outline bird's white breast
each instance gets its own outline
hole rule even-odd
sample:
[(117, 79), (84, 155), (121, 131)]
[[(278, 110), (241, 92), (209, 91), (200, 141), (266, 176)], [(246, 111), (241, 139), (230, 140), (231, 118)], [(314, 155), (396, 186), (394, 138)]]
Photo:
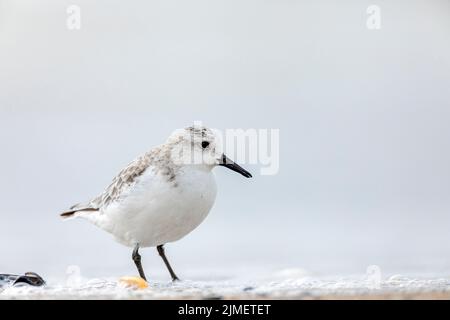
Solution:
[(94, 216), (90, 220), (100, 227), (113, 234), (118, 241), (129, 246), (133, 246), (137, 243), (143, 247), (155, 246), (178, 240), (188, 234), (203, 221), (213, 206), (216, 195), (216, 185), (213, 172), (190, 167), (185, 167), (178, 171), (174, 180), (169, 181), (166, 175), (156, 173), (150, 168), (146, 170), (135, 185), (125, 192), (119, 201), (113, 203)]

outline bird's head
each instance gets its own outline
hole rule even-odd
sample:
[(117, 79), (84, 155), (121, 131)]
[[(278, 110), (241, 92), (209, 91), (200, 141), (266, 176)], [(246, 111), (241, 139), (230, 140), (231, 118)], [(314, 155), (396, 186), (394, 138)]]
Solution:
[(188, 166), (197, 166), (206, 170), (211, 170), (217, 166), (223, 166), (241, 174), (248, 178), (253, 177), (250, 173), (228, 158), (223, 152), (223, 146), (221, 136), (216, 130), (211, 129), (201, 126), (195, 126), (177, 130), (168, 138), (167, 143), (170, 146), (171, 158), (174, 163), (178, 165)]

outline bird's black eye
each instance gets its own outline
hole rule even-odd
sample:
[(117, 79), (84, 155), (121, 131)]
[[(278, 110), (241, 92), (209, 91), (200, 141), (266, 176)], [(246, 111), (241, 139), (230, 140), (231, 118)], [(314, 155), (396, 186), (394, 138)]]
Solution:
[(203, 141), (202, 144), (202, 148), (207, 148), (208, 147), (210, 143), (207, 141)]

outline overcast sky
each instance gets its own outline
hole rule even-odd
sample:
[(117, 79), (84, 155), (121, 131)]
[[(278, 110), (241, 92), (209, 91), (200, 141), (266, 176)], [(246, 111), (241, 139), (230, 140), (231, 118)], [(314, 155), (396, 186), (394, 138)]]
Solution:
[[(57, 213), (102, 191), (116, 173), (134, 157), (163, 142), (174, 129), (190, 125), (197, 120), (217, 129), (237, 128), (280, 129), (280, 172), (273, 176), (259, 176), (259, 166), (245, 166), (256, 175), (251, 180), (217, 167), (219, 193), (216, 204), (205, 223), (183, 240), (167, 247), (181, 275), (208, 265), (212, 271), (227, 265), (244, 269), (250, 266), (297, 267), (319, 272), (363, 272), (368, 264), (377, 264), (393, 272), (408, 268), (420, 272), (440, 271), (450, 265), (450, 89), (450, 1), (387, 1), (201, 0), (127, 1), (97, 0), (49, 1), (0, 0), (0, 272), (36, 271), (63, 274), (66, 265), (77, 264), (93, 275), (134, 273), (129, 250), (113, 242), (110, 236), (83, 221), (60, 222)], [(68, 30), (66, 9), (71, 3), (81, 7), (81, 30)], [(381, 30), (368, 30), (366, 8), (373, 3), (381, 8)], [(149, 274), (164, 274), (164, 268), (153, 250), (144, 251)]]

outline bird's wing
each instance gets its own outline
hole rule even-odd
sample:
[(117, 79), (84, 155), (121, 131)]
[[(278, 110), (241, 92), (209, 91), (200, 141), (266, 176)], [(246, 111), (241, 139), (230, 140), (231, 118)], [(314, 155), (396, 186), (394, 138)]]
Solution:
[(154, 152), (149, 152), (139, 157), (133, 161), (126, 167), (122, 170), (119, 173), (113, 180), (111, 184), (106, 188), (104, 192), (87, 203), (76, 204), (67, 211), (61, 214), (62, 217), (70, 217), (79, 212), (98, 211), (102, 208), (107, 206), (120, 198), (124, 191), (133, 185), (137, 179), (149, 166), (154, 156)]
[(148, 153), (140, 157), (139, 157), (132, 162), (126, 167), (122, 170), (119, 173), (113, 180), (103, 193), (90, 202), (99, 207), (103, 207), (106, 206), (120, 198), (123, 192), (134, 184), (139, 176), (149, 167), (151, 161), (151, 157)]

